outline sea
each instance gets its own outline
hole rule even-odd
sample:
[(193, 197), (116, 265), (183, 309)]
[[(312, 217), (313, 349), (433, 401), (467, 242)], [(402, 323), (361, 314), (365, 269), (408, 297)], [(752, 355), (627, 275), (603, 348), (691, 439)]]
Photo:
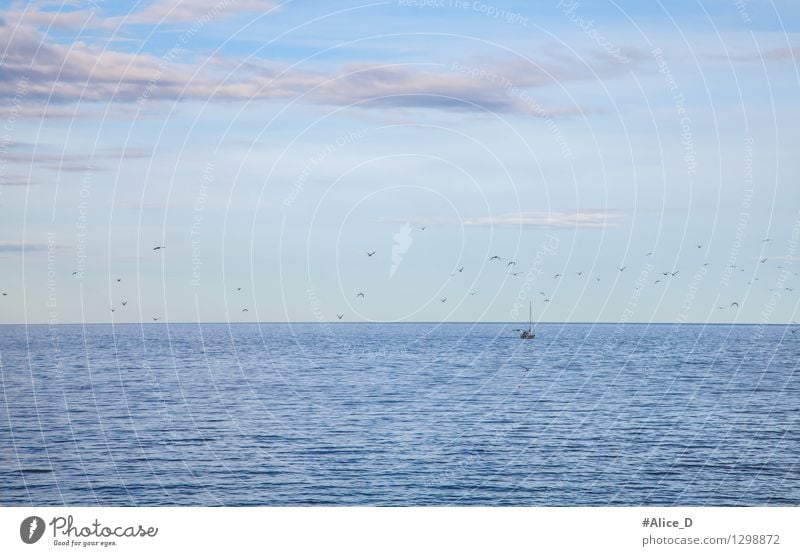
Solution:
[(791, 326), (632, 324), (537, 324), (534, 340), (519, 340), (518, 325), (497, 323), (338, 323), (242, 324), (0, 325), (1, 404), (0, 411), (0, 506), (52, 506), (428, 506), (800, 506), (800, 337)]

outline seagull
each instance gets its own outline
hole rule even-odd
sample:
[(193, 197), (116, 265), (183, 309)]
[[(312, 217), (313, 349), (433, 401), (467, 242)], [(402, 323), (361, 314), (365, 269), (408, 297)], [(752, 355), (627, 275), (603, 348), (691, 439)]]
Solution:
[(763, 240), (762, 243), (770, 242), (773, 241), (769, 238), (767, 238)]
[(521, 272), (513, 272), (509, 274), (513, 276), (517, 276), (523, 273)]
[(653, 252), (649, 252), (645, 254), (645, 256), (649, 256), (653, 255)]
[(527, 373), (531, 372), (530, 368), (527, 367), (523, 365), (521, 365), (521, 369), (522, 367), (526, 372)]
[(538, 293), (543, 296), (546, 296), (545, 292), (541, 291)]
[(447, 297), (443, 298), (439, 300), (443, 303), (447, 300)]
[(121, 302), (122, 306), (126, 306), (127, 305), (127, 301), (123, 301)]
[(622, 265), (624, 266), (618, 267), (618, 270), (621, 272), (625, 270), (626, 268), (626, 266)]
[(236, 289), (237, 291), (241, 291), (242, 289), (241, 287), (237, 287)]
[(426, 230), (427, 226), (423, 226), (419, 227), (419, 229), (423, 231)]
[(679, 273), (679, 270), (677, 270), (671, 273), (669, 274), (674, 277), (675, 276)]
[(248, 309), (247, 308), (243, 308), (242, 310), (243, 314), (244, 312), (248, 312)]
[(500, 257), (495, 255), (495, 256), (490, 257), (489, 261), (497, 259), (495, 260), (501, 261), (502, 259)]
[(152, 317), (152, 319), (155, 323), (156, 322), (159, 320), (159, 317)]
[(121, 282), (121, 278), (116, 278), (116, 282), (119, 282), (117, 283)]
[(584, 271), (578, 271), (580, 272), (576, 272), (577, 276), (581, 276), (583, 272)]
[(112, 313), (116, 310), (114, 308), (110, 308), (110, 310)]
[(550, 299), (546, 299), (542, 302), (546, 303), (550, 302)]
[(731, 308), (735, 307), (738, 308), (739, 306), (738, 302), (732, 302), (730, 306)]
[(78, 275), (78, 272), (76, 271), (75, 270), (72, 274), (72, 276), (74, 276)]
[(596, 277), (596, 282), (600, 282), (600, 278), (598, 277)]
[(337, 314), (338, 320), (342, 320), (342, 319), (344, 315), (342, 314)]
[(2, 294), (3, 296), (7, 296), (7, 292), (3, 292)]
[(659, 280), (655, 280), (654, 284), (657, 284), (661, 282), (660, 278)]
[(462, 266), (457, 269), (457, 270), (459, 273), (463, 272), (464, 267)]
[(357, 297), (360, 297), (365, 298), (365, 296), (363, 292), (359, 292), (357, 295)]
[(476, 291), (471, 292), (469, 295), (472, 296), (476, 295), (478, 292)]
[(702, 248), (702, 245), (699, 245), (698, 243), (697, 247), (698, 249)]
[(516, 262), (512, 260), (508, 262), (507, 267), (509, 266), (516, 265)]
[(167, 248), (164, 246), (157, 246), (152, 249), (154, 251), (162, 250)]
[(371, 252), (367, 251), (366, 254), (370, 257), (372, 257), (376, 252), (377, 251), (373, 251)]
[(761, 259), (760, 261), (761, 263), (765, 263), (767, 260), (766, 256), (765, 258)]
[(670, 272), (662, 272), (661, 274), (664, 276), (666, 276), (670, 275)]
[(554, 277), (554, 279), (556, 279), (562, 275), (560, 274), (555, 274)]

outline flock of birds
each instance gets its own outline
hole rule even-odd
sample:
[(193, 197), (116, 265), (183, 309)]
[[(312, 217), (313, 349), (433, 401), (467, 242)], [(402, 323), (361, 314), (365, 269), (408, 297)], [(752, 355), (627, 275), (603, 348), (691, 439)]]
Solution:
[[(517, 262), (512, 259), (506, 261), (499, 255), (493, 255), (488, 259), (488, 263), (504, 263), (509, 276), (516, 277), (525, 273), (516, 270)], [(656, 278), (651, 284), (656, 285), (666, 282), (679, 275), (680, 269), (662, 271), (658, 274), (663, 278)], [(738, 309), (741, 304), (737, 301), (732, 301), (726, 306), (718, 306), (717, 310)], [(742, 273), (747, 269), (731, 263), (728, 267), (731, 271), (738, 270)], [(464, 272), (464, 266), (458, 266), (449, 276), (453, 277)], [(550, 303), (550, 297), (543, 291), (539, 291), (543, 303)], [(356, 292), (356, 298), (366, 299), (366, 294), (362, 291)], [(620, 274), (626, 270), (627, 265), (623, 265), (615, 267)], [(377, 250), (364, 251), (369, 258), (373, 257)], [(578, 270), (573, 273), (579, 278), (584, 275), (584, 270)], [(653, 250), (645, 253), (643, 257), (651, 257), (656, 254)], [(746, 282), (749, 287), (754, 281), (758, 281), (759, 277), (754, 277)], [(552, 278), (556, 280), (563, 277), (563, 273), (555, 273)], [(769, 257), (760, 258), (760, 264), (768, 263)], [(695, 248), (699, 250), (704, 248), (703, 244), (695, 244)], [(444, 304), (449, 297), (441, 297), (439, 301)], [(784, 291), (793, 292), (794, 288), (784, 287)], [(594, 279), (598, 284), (602, 279), (595, 275)], [(769, 243), (773, 239), (765, 238), (762, 243)], [(469, 296), (477, 295), (478, 291), (470, 291)], [(336, 315), (340, 321), (344, 314), (340, 313)], [(425, 230), (427, 226), (421, 226), (419, 230)], [(707, 268), (709, 263), (705, 262), (702, 266)], [(796, 333), (799, 329), (793, 329), (791, 333)], [(784, 269), (779, 264), (778, 269)], [(793, 276), (799, 276), (796, 271)], [(797, 324), (795, 320), (791, 324)], [(770, 288), (771, 293), (774, 288)]]
[[(658, 278), (652, 282), (654, 286), (677, 276), (681, 270), (667, 270), (659, 273), (663, 278)], [(505, 268), (510, 276), (516, 277), (524, 273), (516, 270), (518, 265), (515, 260), (511, 259), (505, 262)], [(727, 307), (723, 305), (718, 306), (718, 310), (737, 309), (741, 306), (738, 301), (732, 301)], [(504, 263), (503, 258), (498, 255), (492, 255), (488, 260), (489, 264)], [(462, 273), (466, 267), (460, 264), (449, 276), (453, 277)], [(550, 303), (550, 297), (543, 291), (538, 291), (543, 303)], [(733, 271), (738, 270), (744, 273), (746, 269), (732, 264), (727, 266)], [(358, 299), (366, 300), (366, 295), (363, 291), (359, 291), (354, 295)], [(159, 245), (152, 248), (153, 252), (162, 252), (167, 246)], [(378, 250), (369, 250), (364, 252), (368, 258), (372, 258)], [(621, 273), (626, 271), (627, 265), (616, 266), (617, 271)], [(553, 281), (563, 277), (563, 273), (554, 273)], [(151, 316), (152, 322), (159, 322), (162, 318), (158, 316)], [(573, 272), (579, 278), (584, 275), (584, 270)], [(129, 302), (123, 298), (120, 302), (122, 307), (126, 307)], [(759, 260), (760, 264), (765, 264), (770, 258), (764, 257)], [(752, 280), (746, 281), (749, 286), (754, 282), (760, 279), (754, 276)], [(346, 314), (336, 313), (337, 319), (342, 320)], [(644, 257), (652, 257), (655, 253), (651, 251), (644, 254)], [(439, 298), (440, 303), (447, 303), (448, 297)], [(782, 288), (789, 292), (793, 292), (795, 288), (786, 287)], [(117, 283), (122, 282), (122, 278), (117, 277), (113, 280)], [(472, 296), (477, 295), (478, 291), (472, 291), (467, 295)], [(767, 243), (773, 241), (767, 237), (761, 243)], [(240, 312), (248, 313), (249, 309), (245, 306)], [(72, 277), (78, 276), (80, 272), (74, 271)], [(595, 276), (594, 281), (601, 282), (600, 277)], [(236, 292), (241, 292), (243, 287), (236, 287)], [(420, 226), (419, 230), (425, 230), (428, 226)], [(110, 310), (113, 314), (117, 310), (111, 306)], [(703, 245), (697, 244), (696, 249), (702, 249)], [(796, 333), (800, 328), (791, 330), (792, 334)], [(4, 291), (1, 296), (5, 297), (9, 294)], [(707, 262), (702, 265), (707, 268)], [(779, 264), (778, 269), (784, 269)], [(793, 276), (799, 276), (796, 271)], [(791, 324), (798, 324), (795, 320)], [(769, 291), (774, 291), (771, 287)]]

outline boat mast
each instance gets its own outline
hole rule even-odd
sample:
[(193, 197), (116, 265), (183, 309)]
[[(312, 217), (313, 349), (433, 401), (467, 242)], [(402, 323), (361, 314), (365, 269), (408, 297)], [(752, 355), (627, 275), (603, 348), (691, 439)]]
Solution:
[(527, 330), (531, 331), (532, 329), (532, 301), (529, 300), (529, 329)]

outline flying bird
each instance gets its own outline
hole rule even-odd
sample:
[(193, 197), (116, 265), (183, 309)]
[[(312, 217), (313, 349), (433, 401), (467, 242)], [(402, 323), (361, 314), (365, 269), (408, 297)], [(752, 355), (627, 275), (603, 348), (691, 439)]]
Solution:
[(625, 270), (626, 268), (626, 266), (622, 265), (624, 266), (618, 267), (618, 270), (621, 272)]
[(659, 280), (655, 280), (654, 284), (657, 284), (661, 282), (660, 278)]
[(770, 242), (773, 241), (769, 238), (767, 238), (763, 240), (762, 243)]
[(126, 306), (128, 302), (127, 301), (123, 301), (121, 302), (122, 306)]
[(249, 312), (247, 308), (243, 308), (242, 310), (243, 314), (245, 312)]
[(702, 245), (697, 244), (699, 245), (695, 246), (699, 249), (702, 248)]
[(738, 308), (739, 306), (738, 302), (732, 302), (730, 305), (731, 308), (735, 308), (734, 307)]
[(544, 301), (542, 302), (546, 303), (550, 302), (550, 299), (544, 299)]
[(554, 279), (556, 279), (562, 276), (560, 275), (562, 274), (555, 274), (554, 277)]
[(155, 323), (156, 322), (161, 318), (159, 317), (152, 317), (152, 319)]
[(669, 274), (674, 277), (675, 276), (679, 273), (679, 270), (678, 270), (676, 271), (675, 271), (671, 273)]
[(167, 248), (164, 246), (157, 246), (152, 249), (154, 251), (162, 250)]
[(344, 315), (342, 314), (337, 314), (337, 316), (338, 320), (342, 320), (342, 319)]
[(423, 226), (419, 227), (419, 229), (423, 231), (426, 230), (427, 226)]
[(516, 262), (512, 260), (508, 262), (507, 267), (509, 266), (516, 265)]
[(236, 289), (237, 291), (241, 291), (242, 289), (241, 287), (237, 287)]
[(584, 271), (579, 271), (575, 273), (578, 275), (576, 276), (581, 276), (583, 272)]
[(765, 263), (767, 260), (766, 256), (765, 258), (761, 259), (760, 261), (761, 263)]
[(377, 252), (373, 250), (374, 251), (369, 252), (368, 250), (366, 253), (369, 257), (371, 257)]
[(495, 256), (490, 257), (489, 261), (493, 260), (497, 259), (495, 260), (501, 261), (502, 259), (498, 256), (495, 255)]
[(472, 296), (477, 294), (478, 292), (476, 291), (471, 292), (469, 295)]
[(119, 282), (117, 283), (121, 282), (121, 278), (116, 278), (116, 282)]
[(447, 297), (443, 298), (439, 300), (443, 303), (447, 300)]
[(645, 254), (645, 256), (649, 256), (653, 255), (653, 252), (649, 252)]
[(521, 272), (512, 272), (509, 274), (513, 276), (517, 276), (523, 273)]
[(78, 273), (79, 272), (75, 271), (72, 273), (72, 276), (76, 276)]
[(462, 266), (457, 269), (457, 270), (459, 273), (463, 272), (464, 267)]
[(357, 297), (360, 297), (365, 298), (365, 296), (363, 292), (359, 292), (357, 295)]

